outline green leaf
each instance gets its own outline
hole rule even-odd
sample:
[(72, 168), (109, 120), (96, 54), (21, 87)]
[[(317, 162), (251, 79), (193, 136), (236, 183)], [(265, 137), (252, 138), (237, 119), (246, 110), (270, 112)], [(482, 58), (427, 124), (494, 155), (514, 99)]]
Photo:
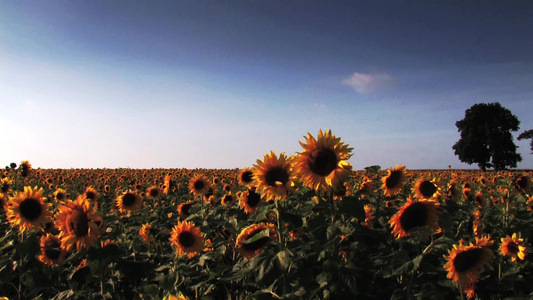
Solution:
[(21, 258), (30, 257), (32, 257), (40, 253), (40, 245), (39, 241), (35, 235), (36, 234), (31, 234), (30, 236), (26, 238), (23, 242), (20, 243), (15, 245), (15, 248), (18, 254)]
[(363, 203), (357, 198), (352, 196), (348, 196), (350, 197), (343, 197), (339, 207), (340, 212), (344, 214), (355, 218), (360, 221), (364, 221), (366, 216)]
[(244, 241), (243, 240), (243, 244), (250, 244), (258, 241), (264, 238), (270, 238), (270, 231), (269, 229), (265, 229), (260, 232), (257, 233), (252, 237)]

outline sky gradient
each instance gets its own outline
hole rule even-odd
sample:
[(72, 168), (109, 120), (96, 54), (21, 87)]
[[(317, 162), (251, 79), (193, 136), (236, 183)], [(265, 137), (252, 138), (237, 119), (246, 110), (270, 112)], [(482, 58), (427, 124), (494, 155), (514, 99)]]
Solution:
[[(271, 150), (292, 155), (301, 150), (299, 143), (308, 132), (316, 137), (319, 129), (329, 129), (354, 149), (350, 162), (356, 170), (376, 164), (386, 169), (400, 163), (412, 169), (478, 168), (460, 162), (451, 147), (460, 137), (455, 124), (473, 104), (499, 102), (521, 120), (520, 129), (514, 136), (533, 126), (533, 1), (391, 1), (0, 1), (0, 124), (3, 128), (0, 165), (29, 160), (35, 168), (239, 168), (251, 166)], [(522, 159), (517, 168), (533, 169), (533, 161), (528, 141), (515, 141)]]

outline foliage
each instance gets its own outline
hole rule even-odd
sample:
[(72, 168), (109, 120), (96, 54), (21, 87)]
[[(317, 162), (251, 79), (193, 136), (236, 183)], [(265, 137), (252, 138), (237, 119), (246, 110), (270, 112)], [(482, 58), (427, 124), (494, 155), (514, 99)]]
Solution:
[(497, 170), (502, 170), (508, 167), (516, 167), (518, 162), (522, 160), (520, 154), (516, 153), (517, 146), (513, 143), (513, 137), (510, 131), (518, 131), (520, 122), (508, 109), (506, 109), (497, 102), (486, 104), (484, 103), (476, 104), (466, 110), (464, 119), (456, 122), (456, 126), (461, 134), (461, 138), (452, 147), (461, 161), (470, 164), (476, 163), (484, 171), (488, 168), (494, 167)]
[(531, 139), (530, 143), (531, 147), (532, 155), (533, 153), (533, 129), (530, 129), (523, 132), (518, 136), (518, 140), (527, 139)]

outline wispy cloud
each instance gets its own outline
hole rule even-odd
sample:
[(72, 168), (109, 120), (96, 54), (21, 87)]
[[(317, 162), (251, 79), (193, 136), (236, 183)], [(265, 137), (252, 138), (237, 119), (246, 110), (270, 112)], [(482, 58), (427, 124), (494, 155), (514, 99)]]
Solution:
[(344, 79), (342, 82), (343, 85), (351, 86), (356, 92), (363, 94), (370, 94), (379, 89), (387, 86), (392, 79), (390, 75), (384, 73), (380, 74), (367, 74), (355, 72), (354, 74), (349, 77)]

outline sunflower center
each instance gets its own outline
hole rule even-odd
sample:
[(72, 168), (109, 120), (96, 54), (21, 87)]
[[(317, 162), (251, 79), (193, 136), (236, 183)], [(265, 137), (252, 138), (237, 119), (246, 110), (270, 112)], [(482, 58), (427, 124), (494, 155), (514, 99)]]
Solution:
[(309, 157), (308, 162), (309, 167), (312, 172), (320, 176), (326, 176), (330, 174), (336, 168), (338, 163), (337, 156), (333, 150), (325, 148), (326, 149), (318, 149), (312, 152)]
[(269, 186), (276, 186), (276, 182), (280, 182), (284, 185), (286, 184), (289, 178), (289, 175), (287, 171), (283, 168), (278, 166), (279, 167), (273, 167), (268, 170), (265, 174), (265, 180)]
[(52, 260), (57, 260), (60, 256), (61, 252), (60, 245), (56, 240), (52, 239), (49, 239), (45, 241), (44, 246), (44, 253), (46, 257)]
[(195, 242), (195, 238), (193, 234), (191, 232), (187, 231), (184, 231), (180, 233), (178, 238), (179, 242), (179, 244), (186, 248), (193, 246)]
[(75, 210), (71, 212), (68, 225), (69, 223), (70, 230), (74, 231), (74, 234), (78, 237), (82, 237), (87, 235), (88, 234), (89, 226), (88, 217), (86, 213), (82, 211), (78, 210)]
[(251, 207), (255, 207), (259, 204), (260, 200), (260, 195), (254, 191), (250, 190), (248, 191), (247, 204)]
[(126, 194), (125, 194), (122, 200), (122, 202), (123, 206), (127, 206), (125, 207), (132, 206), (135, 202), (135, 198), (136, 198), (133, 194), (129, 193), (128, 193)]
[(391, 171), (390, 175), (387, 178), (385, 182), (387, 188), (389, 188), (389, 189), (397, 187), (400, 183), (403, 177), (403, 175), (402, 171)]
[(513, 242), (509, 242), (507, 246), (508, 251), (511, 253), (515, 254), (519, 252), (519, 249), (517, 244)]
[[(244, 243), (242, 244), (242, 248), (248, 251), (255, 251), (260, 249), (264, 247), (270, 243), (272, 238), (268, 237), (264, 237), (250, 243)], [(251, 238), (255, 235), (264, 230), (262, 229), (257, 229), (249, 235), (247, 239)]]
[(426, 207), (423, 203), (419, 202), (414, 202), (410, 206), (406, 208), (400, 217), (400, 222), (401, 226), (404, 231), (408, 231), (416, 227), (422, 226), (426, 225), (427, 219), (427, 211)]
[(21, 202), (19, 206), (19, 208), (21, 216), (28, 220), (32, 221), (37, 219), (41, 216), (42, 210), (41, 204), (39, 200), (32, 198), (27, 198)]
[(437, 188), (435, 184), (431, 182), (426, 180), (421, 183), (419, 188), (422, 195), (427, 198), (431, 197), (437, 190)]
[(481, 258), (483, 253), (483, 249), (479, 248), (475, 248), (469, 250), (458, 253), (453, 262), (454, 269), (458, 272), (465, 272), (469, 270), (473, 267), (479, 262)]
[(187, 203), (189, 204), (183, 204), (181, 207), (181, 213), (187, 216), (191, 215), (189, 211), (192, 205), (192, 203)]
[(157, 197), (159, 194), (159, 190), (155, 189), (151, 189), (149, 193), (150, 196), (153, 197)]
[(56, 198), (57, 200), (61, 200), (65, 199), (65, 194), (61, 192), (60, 192), (56, 194)]
[(6, 183), (5, 183), (3, 184), (2, 184), (1, 188), (1, 192), (4, 193), (8, 192), (10, 189), (10, 185)]
[(87, 199), (91, 200), (95, 200), (96, 198), (96, 193), (95, 193), (92, 191), (87, 191), (85, 194)]
[(253, 172), (249, 171), (245, 171), (247, 172), (243, 172), (241, 176), (241, 181), (245, 183), (249, 183), (252, 182), (253, 178)]
[(194, 189), (198, 191), (204, 189), (205, 185), (206, 184), (202, 181), (204, 180), (196, 180), (194, 183)]

